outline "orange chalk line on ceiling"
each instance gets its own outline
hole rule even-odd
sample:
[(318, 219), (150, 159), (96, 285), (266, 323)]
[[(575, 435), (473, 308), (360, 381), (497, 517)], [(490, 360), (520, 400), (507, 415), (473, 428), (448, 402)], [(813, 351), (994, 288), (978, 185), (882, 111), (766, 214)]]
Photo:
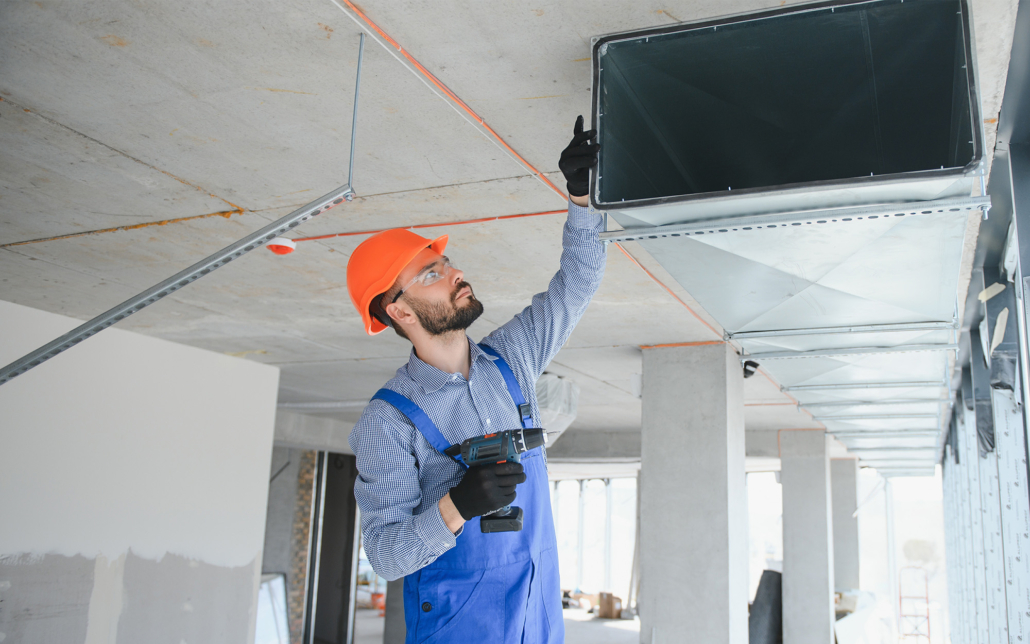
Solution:
[[(341, 0), (351, 11), (347, 11), (337, 0), (330, 0), (365, 31), (372, 30), (371, 36), (396, 58), (398, 52), (419, 71), (411, 71), (439, 96), (441, 92), (452, 101), (448, 102), (456, 111), (460, 108), (467, 115), (466, 120), (470, 117), (487, 131), (494, 142), (563, 199), (567, 199), (566, 194), (516, 151), (468, 105), (373, 21), (350, 0)], [(723, 334), (706, 321), (668, 287), (619, 244), (614, 245), (634, 264), (643, 271), (685, 308), (695, 318), (721, 339), (716, 343), (724, 343)], [(511, 216), (456, 222), (447, 225), (456, 225), (519, 217), (515, 215)], [(361, 234), (365, 233), (344, 233), (330, 236), (304, 238), (293, 240), (298, 241)], [(534, 216), (549, 213), (531, 213), (521, 216)], [(382, 41), (386, 40), (395, 49), (396, 53)], [(433, 227), (429, 225), (417, 225), (410, 228)]]
[(79, 137), (84, 138), (132, 161), (167, 176), (184, 185), (225, 203), (232, 210), (168, 219), (159, 221), (94, 230), (9, 243), (0, 245), (0, 248), (45, 242), (98, 234), (132, 230), (154, 226), (162, 226), (173, 223), (177, 223), (219, 216), (227, 218), (233, 215), (245, 213), (245, 209), (191, 182), (168, 171), (153, 165), (75, 130), (61, 123), (12, 101), (0, 95), (0, 102), (6, 102), (50, 124), (68, 131)]
[[(550, 180), (518, 153), (469, 106), (363, 12), (350, 0), (341, 0), (350, 10), (348, 11), (336, 0), (330, 0), (334, 4), (364, 30), (375, 32), (369, 34), (397, 59), (397, 52), (414, 66), (418, 71), (411, 70), (439, 96), (439, 91), (452, 100), (451, 104), (457, 111), (458, 107), (485, 129), (496, 143), (564, 200), (568, 197)], [(626, 251), (620, 244), (616, 243), (621, 252), (690, 312), (693, 316), (722, 340), (722, 334), (700, 316), (670, 289)], [(293, 241), (307, 240), (312, 238), (304, 238)], [(390, 44), (389, 48), (383, 41)]]
[(186, 222), (214, 217), (221, 217), (226, 218), (244, 213), (244, 209), (237, 209), (184, 217), (102, 229), (67, 234), (43, 238), (0, 244), (0, 248), (4, 248), (60, 240), (106, 233), (135, 230), (155, 226), (164, 226), (169, 224)]
[[(0, 95), (0, 102), (6, 102), (33, 116), (91, 142), (150, 169), (163, 174), (182, 184), (192, 188), (229, 205), (234, 213), (242, 213), (244, 209), (229, 201), (187, 180), (135, 157), (125, 152), (86, 135), (42, 114), (10, 100)], [(171, 222), (189, 219), (189, 217), (165, 221)], [(92, 232), (106, 232), (110, 230), (117, 230), (121, 228), (113, 228), (108, 230)], [(212, 213), (212, 217), (220, 213)]]
[(724, 343), (723, 334), (718, 331), (698, 314), (674, 292), (636, 259), (619, 243), (615, 241), (614, 245), (634, 264), (643, 271), (655, 282), (659, 285), (684, 307), (685, 307), (690, 314), (721, 339), (718, 343)]
[[(519, 154), (469, 106), (374, 22), (350, 0), (342, 0), (351, 11), (347, 11), (337, 0), (330, 0), (365, 31), (371, 29), (374, 33), (369, 34), (397, 59), (397, 52), (419, 71), (411, 71), (440, 97), (439, 92), (451, 100), (447, 102), (457, 111), (464, 112), (463, 118), (471, 118), (489, 133), (488, 139), (493, 142), (564, 200), (568, 197), (541, 172)], [(383, 43), (384, 39), (390, 46)], [(396, 49), (396, 54), (391, 48)]]
[[(482, 218), (450, 222), (431, 223), (396, 227), (404, 229), (414, 229), (444, 227), (496, 221), (530, 217), (566, 214), (567, 210), (548, 211)], [(321, 240), (342, 237), (365, 235), (370, 235), (382, 232), (389, 229), (355, 231), (298, 238), (292, 239), (295, 242)]]

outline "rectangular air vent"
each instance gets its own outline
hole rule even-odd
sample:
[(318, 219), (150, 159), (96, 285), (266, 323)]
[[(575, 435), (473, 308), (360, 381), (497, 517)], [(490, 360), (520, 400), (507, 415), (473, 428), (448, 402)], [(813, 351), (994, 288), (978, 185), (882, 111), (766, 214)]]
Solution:
[(602, 147), (593, 196), (596, 207), (629, 211), (623, 225), (658, 225), (708, 217), (969, 195), (981, 156), (981, 133), (970, 50), (968, 9), (962, 0), (880, 0), (869, 2), (825, 2), (602, 37), (594, 45), (594, 117)]

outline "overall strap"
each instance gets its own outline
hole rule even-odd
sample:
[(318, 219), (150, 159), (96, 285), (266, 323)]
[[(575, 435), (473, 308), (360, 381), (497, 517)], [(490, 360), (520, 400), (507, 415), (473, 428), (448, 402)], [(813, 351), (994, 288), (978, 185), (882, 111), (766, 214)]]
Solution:
[(527, 402), (523, 395), (520, 387), (510, 367), (496, 350), (481, 342), (478, 346), (486, 353), (496, 358), (494, 362), (499, 369), (504, 379), (510, 395), (515, 403), (517, 412), (520, 418), (523, 428), (528, 428), (532, 427), (531, 407)]
[(381, 400), (393, 406), (408, 418), (428, 442), (442, 454), (449, 456), (463, 467), (467, 467), (460, 455), (454, 456), (448, 455), (447, 451), (451, 446), (427, 414), (415, 403), (405, 396), (389, 389), (382, 388), (375, 393), (371, 400)]

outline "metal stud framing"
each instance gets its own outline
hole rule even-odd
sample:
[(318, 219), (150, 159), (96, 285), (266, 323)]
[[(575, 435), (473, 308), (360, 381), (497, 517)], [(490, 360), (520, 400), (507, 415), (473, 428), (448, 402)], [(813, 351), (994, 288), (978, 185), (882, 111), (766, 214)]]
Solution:
[[(1026, 401), (1027, 348), (1028, 342), (1022, 264), (1030, 259), (1030, 238), (1020, 237), (1019, 225), (1030, 228), (1030, 195), (1024, 195), (1027, 207), (1020, 213), (1017, 185), (1028, 186), (1028, 182), (1014, 182), (1018, 151), (1010, 148), (997, 153), (991, 183), (998, 206), (980, 233), (978, 255), (986, 258), (975, 268), (963, 327), (971, 330), (962, 337), (963, 377), (950, 436), (943, 452), (944, 502), (952, 640), (985, 644), (1026, 642), (1030, 636), (1030, 497), (1028, 493)], [(994, 284), (1005, 286), (1002, 291), (982, 304), (974, 298), (987, 286)], [(1015, 248), (1016, 262), (1005, 265), (1003, 249)], [(991, 355), (984, 356), (986, 345)]]
[(352, 201), (354, 194), (350, 181), (353, 176), (353, 167), (357, 109), (360, 87), (361, 67), (365, 34), (361, 34), (354, 104), (353, 109), (348, 183), (313, 201), (136, 295), (17, 360), (0, 369), (0, 386), (5, 383), (84, 341), (101, 331), (199, 279), (232, 261), (262, 246), (312, 218), (346, 201)]

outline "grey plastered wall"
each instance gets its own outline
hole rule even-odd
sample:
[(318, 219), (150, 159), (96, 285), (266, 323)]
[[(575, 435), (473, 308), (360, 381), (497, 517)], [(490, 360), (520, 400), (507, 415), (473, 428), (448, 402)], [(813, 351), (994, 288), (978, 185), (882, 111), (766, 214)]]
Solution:
[(86, 639), (89, 602), (94, 583), (94, 560), (81, 556), (51, 555), (41, 556), (25, 555), (0, 557), (0, 629), (6, 642), (82, 642)]
[(167, 555), (159, 561), (135, 556), (130, 553), (125, 560), (123, 583), (123, 603), (117, 631), (117, 642), (146, 642), (150, 644), (180, 644), (184, 642), (224, 642), (241, 641), (241, 635), (248, 633), (253, 614), (251, 596), (243, 591), (254, 584), (254, 568), (253, 564), (233, 567), (211, 565), (175, 555)]
[(275, 446), (324, 451), (346, 454), (353, 454), (347, 441), (354, 424), (327, 417), (300, 413), (279, 408), (276, 414), (275, 427)]
[[(248, 643), (253, 641), (278, 377), (275, 368), (111, 328), (0, 387), (4, 421), (0, 426), (0, 627), (0, 641), (23, 644)], [(0, 362), (5, 364), (79, 324), (76, 320), (0, 301)]]
[(269, 488), (262, 567), (262, 573), (280, 573), (287, 576), (287, 583), (290, 583), (293, 525), (297, 504), (298, 478), (301, 462), (300, 457), (302, 450), (276, 446), (273, 449)]

